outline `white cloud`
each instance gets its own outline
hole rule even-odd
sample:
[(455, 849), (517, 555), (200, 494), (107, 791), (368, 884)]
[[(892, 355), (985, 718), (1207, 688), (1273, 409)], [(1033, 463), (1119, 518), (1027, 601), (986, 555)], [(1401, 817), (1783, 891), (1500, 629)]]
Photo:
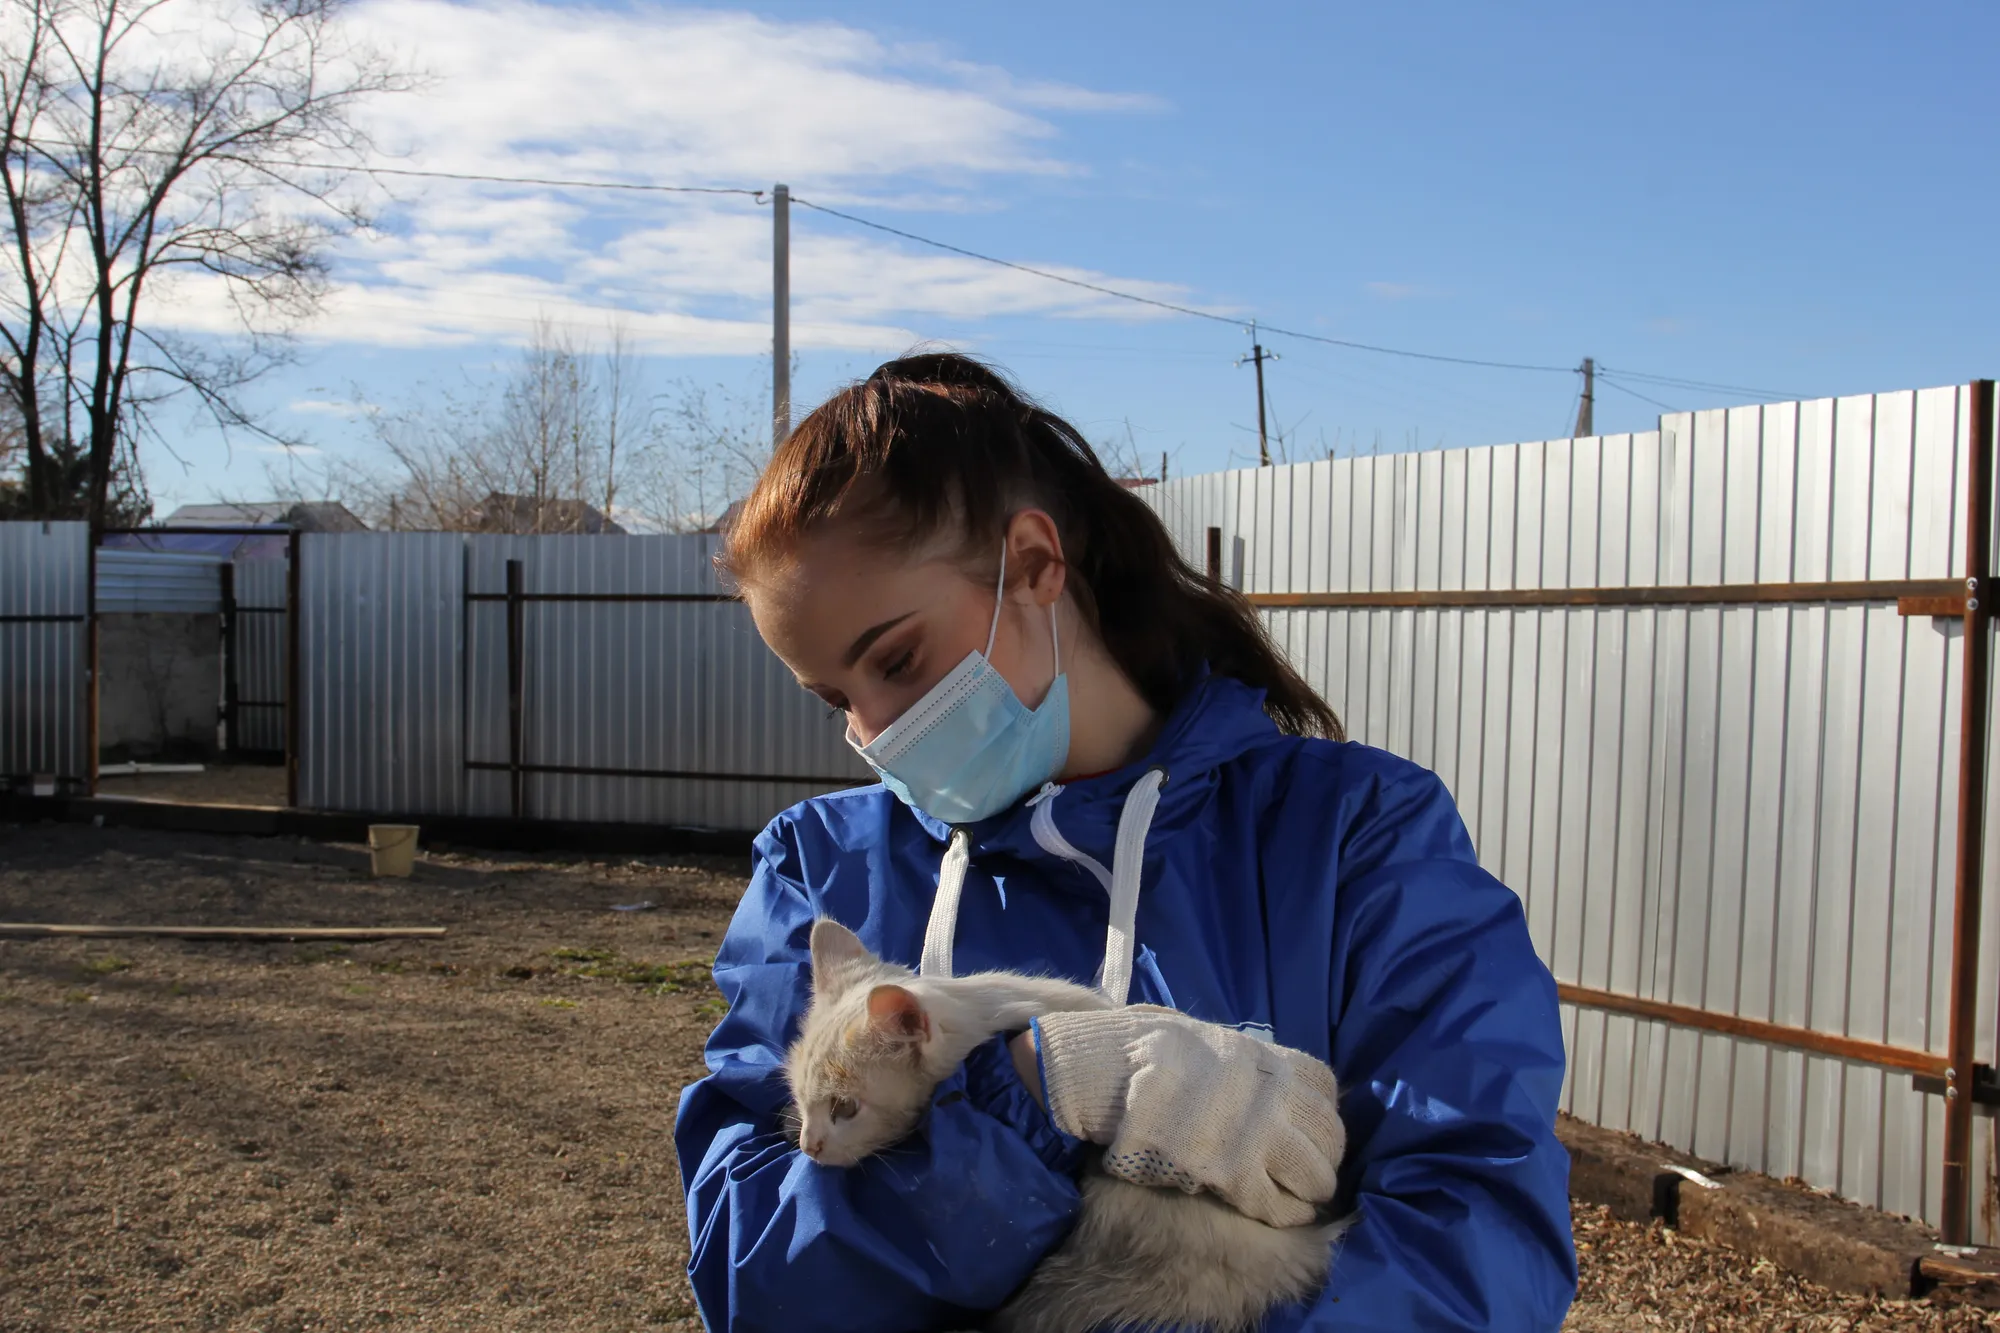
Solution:
[[(1057, 152), (1058, 128), (1047, 116), (1141, 112), (1158, 106), (1152, 97), (1031, 81), (918, 44), (892, 44), (843, 23), (787, 23), (742, 13), (642, 5), (620, 11), (508, 1), (366, 0), (351, 14), (356, 34), (428, 74), (426, 89), (372, 103), (368, 127), (396, 165), (438, 171), (760, 187), (775, 179), (827, 204), (874, 198), (989, 209), (994, 185), (1080, 171)], [(409, 346), (523, 341), (540, 319), (601, 333), (614, 318), (644, 351), (753, 354), (769, 348), (770, 209), (745, 196), (619, 194), (385, 177), (381, 228), (342, 247), (339, 286), (322, 316), (300, 330), (312, 339)], [(1146, 318), (1155, 311), (963, 257), (927, 251), (798, 208), (793, 211), (794, 345), (859, 351), (899, 349), (916, 340), (915, 321), (1029, 313), (1072, 318)], [(188, 282), (174, 288), (171, 317), (185, 328), (227, 330), (236, 317), (219, 292)], [(1072, 277), (1184, 303), (1189, 295), (1176, 286), (1047, 265)]]
[(1372, 281), (1364, 284), (1364, 289), (1379, 299), (1397, 301), (1436, 297), (1443, 294), (1434, 289), (1414, 284), (1386, 281)]

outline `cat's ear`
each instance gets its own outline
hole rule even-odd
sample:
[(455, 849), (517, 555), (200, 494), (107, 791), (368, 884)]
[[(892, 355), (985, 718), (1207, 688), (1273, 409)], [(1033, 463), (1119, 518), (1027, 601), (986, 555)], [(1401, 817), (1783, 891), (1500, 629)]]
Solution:
[(930, 1029), (928, 1016), (916, 996), (905, 988), (891, 983), (874, 986), (868, 997), (869, 1026), (878, 1033), (901, 1040), (919, 1042), (929, 1037)]
[(851, 930), (829, 918), (821, 918), (815, 922), (810, 935), (810, 950), (815, 987), (825, 994), (834, 994), (840, 987), (839, 980), (854, 964), (872, 960), (873, 956)]

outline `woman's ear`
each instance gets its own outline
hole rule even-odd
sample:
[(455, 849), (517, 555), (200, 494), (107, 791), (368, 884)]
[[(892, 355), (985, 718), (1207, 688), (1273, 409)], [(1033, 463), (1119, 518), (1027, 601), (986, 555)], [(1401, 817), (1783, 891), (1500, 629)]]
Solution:
[(1060, 535), (1054, 520), (1046, 511), (1032, 508), (1019, 511), (1009, 519), (1006, 530), (1007, 564), (1010, 574), (1019, 570), (1019, 579), (1010, 578), (1010, 595), (1024, 594), (1037, 607), (1045, 608), (1060, 598), (1066, 585), (1066, 567)]

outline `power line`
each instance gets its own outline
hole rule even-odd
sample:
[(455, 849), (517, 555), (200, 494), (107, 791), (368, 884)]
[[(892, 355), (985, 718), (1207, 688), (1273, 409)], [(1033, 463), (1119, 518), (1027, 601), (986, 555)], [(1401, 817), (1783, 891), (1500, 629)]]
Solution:
[(1245, 321), (1203, 310), (1111, 288), (1020, 263), (981, 253), (847, 213), (794, 196), (792, 202), (797, 205), (930, 247), (1122, 300), (1238, 327), (1244, 326)]
[(1598, 382), (1633, 397), (1669, 412), (1677, 412), (1681, 409), (1639, 392), (1627, 386), (1620, 384), (1606, 376), (1600, 367), (1595, 375)]
[(529, 185), (558, 188), (654, 193), (729, 195), (750, 196), (761, 202), (768, 192), (764, 190), (739, 187), (662, 185), (658, 184), (455, 172), (374, 166), (346, 167), (327, 163), (298, 162), (281, 164), (253, 163), (261, 167), (276, 165), (292, 166), (309, 170), (356, 171), (369, 175), (491, 183)]
[[(759, 188), (712, 186), (685, 186), (570, 178), (542, 177), (309, 162), (261, 163), (244, 159), (247, 165), (340, 171), (351, 170), (374, 176), (641, 193), (727, 195), (748, 197), (762, 203), (770, 192)], [(925, 246), (1116, 299), (1241, 328), (1246, 320), (1117, 289), (965, 248), (793, 196), (790, 202), (849, 222)], [(1250, 321), (1271, 334), (1334, 347), (1436, 363), (1537, 373), (1574, 374), (1574, 367), (1468, 358), (1360, 342)], [(1790, 399), (1797, 395), (1724, 384), (1680, 379), (1622, 370), (1617, 373), (1629, 379), (1698, 391), (1732, 392), (1773, 399)], [(1650, 402), (1658, 402), (1625, 388), (1621, 390)]]
[[(1616, 368), (1613, 373), (1630, 380), (1697, 391), (1711, 391), (1747, 394), (1751, 396), (1782, 400), (1799, 399), (1801, 395), (1776, 391), (1769, 391), (1743, 386), (1681, 379)], [(1608, 369), (1600, 365), (1598, 369), (1600, 376)]]
[[(792, 196), (792, 203), (926, 246), (1118, 299), (1241, 328), (1253, 322), (1112, 288), (950, 244)], [(1565, 374), (1573, 373), (1573, 367), (1503, 362), (1459, 357), (1401, 349), (1291, 330), (1255, 321), (1259, 329), (1282, 336), (1350, 349), (1427, 361), (1498, 369)]]

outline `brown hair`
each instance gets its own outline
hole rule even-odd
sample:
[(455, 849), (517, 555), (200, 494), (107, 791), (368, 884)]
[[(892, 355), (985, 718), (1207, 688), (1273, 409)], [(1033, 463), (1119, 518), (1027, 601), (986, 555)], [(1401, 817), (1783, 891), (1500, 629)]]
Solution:
[(1266, 711), (1286, 733), (1345, 738), (1338, 717), (1276, 650), (1246, 600), (1203, 576), (1182, 559), (1154, 510), (1109, 475), (1078, 430), (1021, 395), (991, 368), (960, 354), (923, 354), (891, 361), (815, 409), (780, 446), (730, 526), (719, 564), (739, 581), (754, 582), (758, 568), (794, 549), (804, 534), (832, 520), (851, 521), (870, 543), (893, 550), (920, 550), (940, 537), (954, 537), (962, 559), (987, 562), (1011, 515), (1026, 507), (1044, 509), (1057, 523), (1075, 603), (1143, 697), (1164, 715), (1182, 698), (1200, 664), (1264, 691)]

